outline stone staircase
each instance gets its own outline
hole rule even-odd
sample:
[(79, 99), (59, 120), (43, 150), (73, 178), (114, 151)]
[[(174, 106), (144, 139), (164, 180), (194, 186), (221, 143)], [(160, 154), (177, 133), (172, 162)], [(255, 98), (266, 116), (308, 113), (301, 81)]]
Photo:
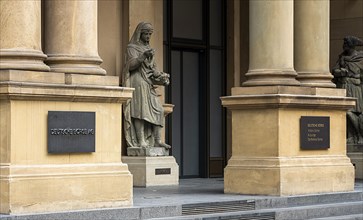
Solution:
[(219, 219), (224, 220), (228, 219), (235, 220), (305, 220), (309, 219), (322, 220), (354, 220), (363, 220), (363, 192), (355, 191), (357, 192), (339, 193), (335, 193), (316, 195), (271, 198), (246, 201), (221, 202), (198, 204), (190, 204), (182, 205), (182, 214), (178, 216), (159, 218), (152, 219), (201, 219), (210, 220)]
[(215, 219), (227, 220), (307, 220), (311, 219), (318, 220), (363, 220), (363, 193), (360, 189), (352, 192), (300, 196), (282, 197), (254, 197), (254, 199), (213, 202), (195, 203), (191, 203), (179, 205), (160, 205), (138, 206), (127, 208), (84, 210), (68, 212), (51, 213), (19, 215), (0, 215), (0, 220), (83, 220), (87, 219), (92, 220), (123, 220), (156, 219), (162, 220), (173, 219), (188, 220), (194, 219), (217, 220)]

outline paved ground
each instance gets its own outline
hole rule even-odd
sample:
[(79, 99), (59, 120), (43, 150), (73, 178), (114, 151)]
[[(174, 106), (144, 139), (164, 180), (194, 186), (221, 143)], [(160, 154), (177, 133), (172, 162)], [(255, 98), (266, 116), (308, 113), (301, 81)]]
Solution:
[[(165, 186), (142, 188), (134, 188), (134, 207), (157, 205), (172, 205), (189, 204), (196, 203), (224, 201), (257, 199), (266, 198), (275, 198), (272, 196), (260, 196), (246, 195), (224, 194), (223, 191), (223, 179), (219, 178), (213, 178), (211, 179), (180, 179), (180, 183), (179, 186)], [(363, 191), (363, 180), (357, 180), (355, 186), (355, 191)]]
[[(262, 196), (227, 194), (223, 194), (223, 179), (180, 179), (180, 186), (171, 186), (140, 188), (134, 188), (134, 203), (133, 207), (93, 209), (85, 210), (77, 210), (68, 212), (50, 213), (42, 213), (19, 215), (0, 215), (0, 220), (57, 220), (62, 219), (66, 220), (103, 219), (140, 219), (161, 218), (175, 216), (171, 219), (179, 219), (183, 211), (182, 205), (191, 204), (196, 204), (205, 206), (207, 210), (220, 208), (224, 210), (226, 207), (230, 210), (232, 206), (220, 205), (216, 206), (200, 203), (209, 203), (213, 202), (255, 200), (250, 203), (258, 202), (260, 210), (244, 211), (239, 215), (256, 214), (267, 214), (271, 215), (271, 210), (276, 211), (276, 208), (281, 211), (274, 213), (281, 219), (308, 219), (300, 216), (303, 213), (322, 217), (326, 216), (341, 215), (337, 219), (345, 215), (361, 213), (361, 201), (357, 202), (356, 197), (361, 198), (362, 193), (342, 193), (325, 194), (321, 196), (304, 196), (284, 197)], [(355, 182), (355, 191), (359, 192), (363, 192), (363, 180)], [(325, 204), (319, 204), (319, 199), (323, 200)], [(342, 197), (337, 204), (337, 197)], [(287, 207), (295, 204), (299, 204), (294, 207)], [(230, 215), (226, 213), (218, 215)], [(241, 209), (240, 204), (237, 209)], [(234, 211), (234, 215), (239, 214)]]

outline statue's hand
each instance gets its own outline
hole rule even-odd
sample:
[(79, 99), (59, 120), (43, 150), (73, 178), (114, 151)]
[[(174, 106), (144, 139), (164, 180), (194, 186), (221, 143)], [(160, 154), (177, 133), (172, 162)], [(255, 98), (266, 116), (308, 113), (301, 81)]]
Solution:
[(153, 49), (149, 49), (145, 51), (143, 52), (145, 53), (143, 53), (146, 58), (148, 58), (154, 56), (155, 50)]
[(342, 73), (343, 73), (347, 74), (348, 72), (349, 71), (345, 68), (341, 68)]
[(338, 68), (340, 69), (335, 69), (333, 72), (333, 74), (337, 77), (343, 77), (347, 76), (348, 70), (344, 68)]
[(153, 76), (155, 77), (159, 77), (163, 74), (161, 72), (157, 71), (153, 71)]

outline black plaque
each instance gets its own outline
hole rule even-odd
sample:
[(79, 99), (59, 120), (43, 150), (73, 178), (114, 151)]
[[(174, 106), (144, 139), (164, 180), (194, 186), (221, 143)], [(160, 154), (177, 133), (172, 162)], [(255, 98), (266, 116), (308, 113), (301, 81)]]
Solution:
[(171, 174), (171, 168), (158, 168), (160, 169), (155, 169), (155, 175), (166, 175)]
[(300, 143), (301, 149), (309, 150), (316, 149), (328, 149), (330, 146), (330, 118), (328, 117), (306, 116), (302, 116), (300, 120)]
[(84, 153), (95, 152), (95, 112), (85, 112), (63, 111), (48, 111), (48, 153)]

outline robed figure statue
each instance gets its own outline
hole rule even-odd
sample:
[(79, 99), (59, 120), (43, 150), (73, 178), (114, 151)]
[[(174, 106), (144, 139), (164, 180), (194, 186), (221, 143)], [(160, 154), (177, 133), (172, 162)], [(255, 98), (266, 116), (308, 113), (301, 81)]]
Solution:
[[(157, 70), (154, 56), (155, 50), (150, 47), (149, 42), (154, 29), (150, 23), (142, 22), (138, 25), (127, 47), (125, 55), (125, 64), (123, 72), (123, 86), (134, 88), (133, 98), (126, 103), (124, 107), (124, 126), (125, 136), (128, 147), (128, 156), (134, 156), (138, 155), (143, 156), (150, 156), (144, 155), (145, 149), (158, 148), (168, 149), (171, 147), (161, 141), (161, 130), (164, 124), (164, 111), (159, 99), (156, 91), (157, 85), (169, 85), (169, 75), (163, 72)], [(142, 150), (140, 151), (129, 151), (130, 148)]]
[(343, 48), (343, 52), (339, 56), (338, 60), (332, 71), (334, 76), (334, 80), (338, 88), (342, 88), (346, 89), (347, 96), (357, 98), (357, 103), (354, 109), (350, 109), (347, 113), (347, 144), (363, 144), (363, 88), (362, 84), (363, 80), (363, 51), (356, 50), (356, 46), (363, 46), (363, 42), (359, 38), (352, 36), (348, 36), (344, 38)]

